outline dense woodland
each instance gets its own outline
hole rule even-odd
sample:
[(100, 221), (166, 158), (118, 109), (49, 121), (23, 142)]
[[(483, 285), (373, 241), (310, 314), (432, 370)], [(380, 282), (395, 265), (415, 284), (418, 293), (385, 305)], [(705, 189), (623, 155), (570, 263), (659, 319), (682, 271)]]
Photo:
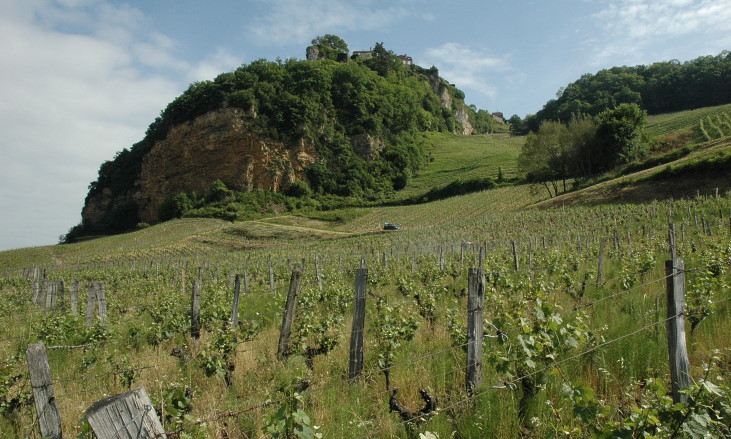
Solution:
[(526, 128), (531, 131), (537, 131), (543, 121), (552, 120), (566, 123), (574, 116), (583, 114), (593, 116), (624, 103), (637, 104), (649, 114), (657, 114), (717, 105), (731, 102), (731, 53), (726, 50), (715, 56), (704, 56), (685, 62), (674, 60), (632, 67), (624, 66), (601, 70), (595, 74), (586, 74), (576, 81), (559, 90), (556, 99), (549, 100), (535, 115), (526, 117)]

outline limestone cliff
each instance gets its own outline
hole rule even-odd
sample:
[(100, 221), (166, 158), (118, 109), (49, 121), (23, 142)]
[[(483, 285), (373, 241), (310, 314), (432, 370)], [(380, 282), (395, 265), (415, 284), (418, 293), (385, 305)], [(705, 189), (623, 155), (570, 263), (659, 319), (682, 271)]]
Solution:
[(461, 130), (457, 129), (455, 134), (464, 135), (473, 135), (474, 129), (469, 119), (469, 110), (468, 108), (461, 99), (454, 99), (451, 93), (451, 88), (445, 80), (437, 74), (429, 75), (430, 84), (434, 93), (439, 97), (442, 104), (447, 109), (452, 110), (456, 119), (461, 125)]
[(282, 190), (295, 181), (304, 178), (303, 168), (315, 162), (316, 156), (314, 145), (306, 138), (292, 145), (263, 139), (253, 134), (248, 130), (241, 110), (224, 109), (201, 116), (190, 122), (174, 127), (163, 140), (157, 142), (143, 160), (140, 176), (131, 194), (114, 194), (106, 188), (94, 197), (87, 200), (82, 216), (86, 221), (97, 223), (102, 215), (108, 211), (113, 198), (116, 206), (133, 200), (139, 221), (148, 222), (156, 221), (159, 206), (169, 197), (182, 192), (206, 194), (213, 181), (220, 179), (232, 189), (250, 191), (255, 189)]

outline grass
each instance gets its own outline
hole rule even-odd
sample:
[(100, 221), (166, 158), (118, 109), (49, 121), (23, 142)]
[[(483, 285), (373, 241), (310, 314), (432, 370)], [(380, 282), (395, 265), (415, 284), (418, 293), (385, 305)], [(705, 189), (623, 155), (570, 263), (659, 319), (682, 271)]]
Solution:
[(515, 136), (505, 133), (470, 136), (458, 136), (447, 133), (436, 133), (431, 135), (428, 153), (431, 157), (430, 161), (418, 171), (418, 175), (411, 180), (405, 189), (397, 192), (396, 198), (400, 200), (423, 194), (434, 188), (446, 185), (457, 179), (465, 180), (489, 177), (496, 180), (498, 172), (501, 167), (506, 179), (517, 176), (517, 157), (525, 140), (524, 136)]

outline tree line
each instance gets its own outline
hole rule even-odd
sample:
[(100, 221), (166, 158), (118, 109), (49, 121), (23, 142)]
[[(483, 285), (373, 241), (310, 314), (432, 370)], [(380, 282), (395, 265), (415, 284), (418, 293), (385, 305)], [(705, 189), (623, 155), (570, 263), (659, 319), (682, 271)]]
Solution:
[(574, 115), (581, 114), (595, 116), (606, 110), (614, 108), (623, 103), (637, 104), (649, 114), (658, 114), (724, 104), (731, 102), (731, 52), (724, 51), (717, 55), (702, 56), (686, 62), (675, 60), (660, 62), (647, 65), (613, 67), (601, 70), (595, 74), (586, 74), (558, 91), (556, 99), (551, 99), (534, 115), (526, 116), (522, 130), (538, 131), (541, 123), (550, 120), (568, 123)]

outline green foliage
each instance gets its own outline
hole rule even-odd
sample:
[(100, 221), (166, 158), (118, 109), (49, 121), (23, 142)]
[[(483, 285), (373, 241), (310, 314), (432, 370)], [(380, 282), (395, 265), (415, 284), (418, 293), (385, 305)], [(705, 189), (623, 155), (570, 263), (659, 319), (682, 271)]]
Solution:
[(627, 163), (642, 157), (645, 153), (644, 146), (640, 141), (640, 132), (645, 122), (646, 114), (637, 104), (622, 104), (615, 108), (604, 111), (597, 116), (597, 141), (600, 147), (596, 158), (593, 162), (593, 169), (600, 171), (610, 169), (620, 163)]
[(396, 349), (401, 346), (404, 342), (409, 341), (413, 338), (419, 326), (418, 317), (407, 313), (400, 305), (393, 305), (385, 298), (379, 298), (376, 304), (377, 313), (370, 331), (377, 342), (375, 349), (378, 367), (384, 371), (390, 369), (395, 361)]
[(32, 394), (31, 389), (21, 387), (22, 381), (25, 377), (25, 372), (21, 366), (23, 363), (22, 359), (16, 357), (0, 363), (0, 416), (5, 418), (10, 416), (20, 408), (31, 403), (32, 399)]
[(531, 122), (531, 130), (537, 130), (541, 122), (548, 120), (558, 120), (566, 122), (575, 115), (585, 114), (593, 116), (622, 104), (637, 104), (651, 114), (657, 114), (717, 105), (731, 102), (731, 87), (728, 78), (728, 72), (731, 65), (731, 54), (726, 50), (716, 56), (703, 56), (681, 64), (676, 60), (632, 67), (624, 66), (601, 70), (595, 74), (586, 74), (576, 81), (561, 89), (556, 98), (547, 102)]
[(529, 134), (518, 158), (519, 165), (529, 181), (546, 182), (565, 181), (570, 178), (588, 178), (611, 169), (621, 164), (630, 162), (643, 157), (647, 149), (640, 137), (646, 114), (635, 104), (622, 104), (615, 108), (604, 111), (594, 119), (582, 116), (574, 116), (566, 123), (551, 121), (543, 122), (537, 132)]
[[(731, 432), (731, 390), (723, 383), (713, 383), (706, 376), (692, 383), (690, 387), (682, 391), (688, 396), (688, 403), (674, 403), (669, 391), (662, 381), (657, 379), (649, 379), (645, 382), (632, 384), (627, 390), (627, 394), (633, 396), (633, 403), (627, 407), (611, 407), (590, 388), (583, 385), (564, 384), (563, 392), (573, 403), (573, 420), (559, 419), (553, 428), (557, 433), (561, 432), (572, 436), (591, 437), (604, 439), (650, 437), (655, 438), (694, 438), (727, 437)], [(618, 420), (614, 417), (614, 412), (621, 414)], [(711, 366), (706, 366), (707, 374)]]
[(312, 40), (311, 44), (317, 47), (322, 57), (333, 61), (338, 61), (347, 60), (347, 56), (349, 52), (347, 43), (338, 36), (330, 34), (326, 34), (323, 36), (319, 36)]
[(323, 438), (322, 434), (316, 431), (320, 428), (313, 424), (309, 416), (300, 406), (304, 404), (304, 398), (296, 389), (301, 386), (301, 383), (290, 383), (282, 387), (281, 392), (280, 405), (277, 411), (266, 416), (264, 420), (265, 424), (264, 433), (269, 435), (273, 438), (292, 439), (314, 439)]
[(175, 431), (179, 432), (180, 437), (184, 439), (203, 439), (207, 437), (205, 426), (190, 414), (193, 409), (193, 401), (194, 391), (186, 385), (177, 382), (173, 382), (166, 385), (162, 390), (159, 400), (152, 401), (161, 417), (165, 419), (166, 426), (169, 426), (166, 431)]

